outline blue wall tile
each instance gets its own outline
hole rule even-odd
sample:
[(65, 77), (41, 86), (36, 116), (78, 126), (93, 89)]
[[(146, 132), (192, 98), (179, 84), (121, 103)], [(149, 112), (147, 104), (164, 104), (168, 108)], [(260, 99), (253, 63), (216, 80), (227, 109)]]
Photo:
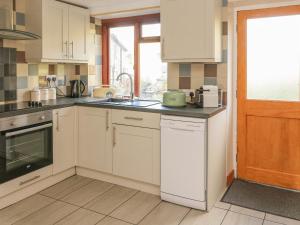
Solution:
[(100, 55), (96, 56), (95, 62), (96, 60), (96, 65), (102, 65), (102, 57), (103, 56)]
[(190, 77), (191, 75), (191, 64), (179, 64), (179, 76), (182, 77)]
[(17, 77), (17, 89), (24, 89), (28, 88), (28, 81), (27, 77), (23, 76), (19, 76), (21, 77)]

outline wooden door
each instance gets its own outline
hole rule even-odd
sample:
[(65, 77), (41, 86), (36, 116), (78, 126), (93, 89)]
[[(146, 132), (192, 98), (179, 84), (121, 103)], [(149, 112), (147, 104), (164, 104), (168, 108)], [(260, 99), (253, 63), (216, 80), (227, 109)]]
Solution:
[(107, 109), (98, 109), (79, 107), (78, 117), (79, 121), (78, 128), (78, 136), (79, 140), (78, 153), (78, 165), (86, 168), (109, 173), (112, 173), (112, 156), (111, 125), (111, 110)]
[(84, 61), (88, 59), (87, 56), (87, 50), (89, 22), (89, 15), (87, 10), (77, 7), (73, 6), (69, 6), (69, 59), (72, 60), (80, 60)]
[(244, 11), (238, 12), (238, 177), (245, 180), (292, 189), (300, 189), (300, 94), (299, 90), (300, 64), (300, 5), (284, 7)]
[(49, 1), (45, 1), (45, 5), (43, 5), (43, 11), (45, 16), (43, 18), (43, 32), (42, 36), (43, 40), (43, 59), (57, 60), (62, 59), (68, 59), (68, 51), (67, 53), (68, 45), (68, 9), (67, 5), (56, 1), (51, 0)]
[(76, 122), (75, 109), (72, 107), (63, 109), (53, 111), (54, 118), (53, 123), (53, 163), (53, 173), (56, 174), (75, 166), (75, 149)]
[(160, 132), (159, 130), (144, 128), (120, 125), (113, 125), (113, 173), (116, 175), (140, 181), (154, 184), (159, 185), (160, 181), (159, 182), (160, 175), (158, 170), (160, 161)]

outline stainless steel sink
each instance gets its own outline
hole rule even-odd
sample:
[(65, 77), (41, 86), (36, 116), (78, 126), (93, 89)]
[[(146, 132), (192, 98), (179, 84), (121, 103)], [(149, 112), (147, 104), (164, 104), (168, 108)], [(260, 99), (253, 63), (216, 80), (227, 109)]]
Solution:
[(114, 105), (119, 104), (130, 101), (127, 99), (111, 98), (108, 99), (101, 100), (97, 101), (91, 103), (94, 104), (112, 104)]
[(92, 104), (100, 104), (111, 105), (115, 105), (133, 107), (146, 107), (158, 104), (160, 104), (160, 102), (159, 101), (143, 100), (134, 100), (132, 101), (128, 99), (110, 98), (111, 99), (107, 99), (96, 101), (97, 102), (92, 102)]
[(125, 106), (140, 107), (148, 107), (154, 105), (160, 104), (160, 102), (158, 101), (142, 100), (133, 100), (135, 101), (130, 101), (121, 103), (121, 105)]

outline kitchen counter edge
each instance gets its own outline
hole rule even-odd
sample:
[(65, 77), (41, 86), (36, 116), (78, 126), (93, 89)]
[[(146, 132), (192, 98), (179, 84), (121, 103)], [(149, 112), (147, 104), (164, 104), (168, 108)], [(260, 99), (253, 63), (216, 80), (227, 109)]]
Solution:
[(225, 110), (226, 110), (226, 106), (215, 108), (197, 108), (193, 106), (189, 106), (181, 108), (175, 108), (165, 107), (160, 104), (144, 107), (125, 106), (119, 105), (112, 105), (97, 103), (98, 104), (92, 103), (100, 100), (99, 99), (91, 98), (82, 98), (78, 99), (66, 98), (59, 98), (56, 100), (50, 100), (42, 103), (46, 106), (35, 108), (31, 108), (14, 111), (0, 113), (0, 118), (6, 118), (14, 116), (27, 114), (31, 113), (44, 111), (57, 109), (75, 106), (91, 107), (98, 108), (105, 108), (121, 110), (126, 110), (144, 112), (156, 113), (160, 113), (163, 115), (167, 115), (189, 117), (207, 119)]

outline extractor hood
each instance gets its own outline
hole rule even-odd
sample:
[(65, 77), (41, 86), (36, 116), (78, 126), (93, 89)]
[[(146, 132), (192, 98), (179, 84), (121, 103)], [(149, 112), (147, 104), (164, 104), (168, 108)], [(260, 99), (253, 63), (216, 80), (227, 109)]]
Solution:
[(14, 14), (13, 9), (14, 0), (6, 0), (0, 2), (0, 39), (21, 40), (33, 40), (42, 38), (38, 35), (28, 32), (20, 30), (17, 30), (14, 25), (15, 18)]

